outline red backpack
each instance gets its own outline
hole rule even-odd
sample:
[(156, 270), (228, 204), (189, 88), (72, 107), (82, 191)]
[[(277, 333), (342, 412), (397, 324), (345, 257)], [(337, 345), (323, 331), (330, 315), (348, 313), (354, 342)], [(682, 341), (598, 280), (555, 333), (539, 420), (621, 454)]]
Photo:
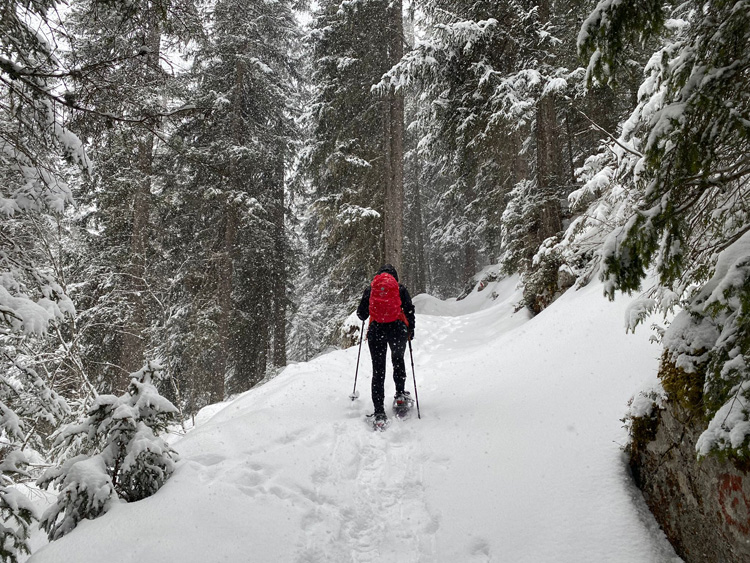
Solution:
[(369, 311), (371, 320), (378, 323), (389, 323), (397, 320), (401, 320), (408, 325), (404, 314), (401, 307), (401, 300), (399, 290), (399, 284), (393, 276), (387, 273), (382, 273), (375, 276), (371, 284), (371, 290), (369, 302)]

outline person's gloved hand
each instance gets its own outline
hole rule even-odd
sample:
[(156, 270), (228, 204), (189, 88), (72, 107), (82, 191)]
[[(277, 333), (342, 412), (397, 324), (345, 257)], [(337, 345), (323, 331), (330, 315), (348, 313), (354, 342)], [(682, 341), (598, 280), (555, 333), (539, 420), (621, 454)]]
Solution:
[(408, 340), (410, 341), (414, 339), (414, 330), (410, 328), (408, 330)]

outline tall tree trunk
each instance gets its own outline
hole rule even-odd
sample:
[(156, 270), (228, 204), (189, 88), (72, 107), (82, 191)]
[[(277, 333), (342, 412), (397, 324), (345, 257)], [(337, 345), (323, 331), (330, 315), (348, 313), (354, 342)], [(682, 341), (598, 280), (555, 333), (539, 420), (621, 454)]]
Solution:
[[(402, 264), (404, 189), (403, 182), (404, 100), (402, 93), (391, 90), (385, 101), (386, 134), (385, 143), (386, 170), (387, 174), (384, 207), (384, 230), (385, 260), (400, 271)], [(394, 0), (388, 4), (388, 59), (389, 67), (394, 65), (403, 57), (403, 31), (402, 0)]]
[(389, 98), (381, 100), (383, 136), (382, 144), (383, 150), (383, 170), (382, 174), (384, 181), (383, 237), (381, 252), (385, 262), (389, 262), (390, 256), (389, 251), (392, 244), (390, 227), (391, 225), (390, 195), (392, 191), (391, 182), (393, 160), (391, 156), (392, 146), (390, 140), (391, 136), (392, 124), (390, 117), (390, 105)]
[[(130, 314), (122, 340), (120, 351), (119, 365), (128, 373), (138, 370), (143, 365), (145, 345), (143, 332), (146, 327), (145, 300), (147, 289), (145, 280), (146, 270), (146, 256), (149, 234), (149, 221), (151, 209), (151, 184), (153, 141), (153, 135), (149, 134), (138, 143), (137, 167), (142, 179), (137, 185), (133, 195), (132, 212), (132, 220), (129, 263), (127, 269), (127, 279), (123, 282), (128, 288), (127, 298)], [(128, 376), (119, 383), (126, 384)]]
[[(211, 402), (223, 400), (226, 393), (226, 381), (230, 367), (228, 359), (233, 356), (233, 346), (240, 345), (232, 340), (233, 326), (233, 304), (232, 295), (234, 287), (234, 266), (239, 224), (238, 210), (234, 204), (235, 194), (243, 188), (244, 180), (241, 176), (242, 167), (236, 160), (237, 156), (233, 155), (229, 160), (229, 168), (227, 172), (227, 199), (225, 203), (223, 240), (216, 273), (218, 277), (217, 283), (219, 308), (218, 337), (218, 349), (211, 380), (208, 387)], [(235, 64), (234, 89), (232, 102), (233, 110), (233, 124), (232, 139), (235, 146), (240, 147), (244, 142), (243, 102), (243, 92), (246, 70), (243, 58), (237, 57)]]
[(545, 239), (556, 234), (562, 230), (562, 213), (557, 188), (562, 184), (561, 168), (560, 164), (561, 156), (555, 105), (553, 95), (548, 95), (541, 99), (538, 104), (536, 117), (537, 125), (536, 141), (537, 145), (537, 176), (538, 188), (544, 200), (540, 216), (540, 243)]
[(520, 130), (516, 130), (511, 136), (512, 150), (512, 165), (511, 169), (513, 174), (512, 187), (522, 180), (529, 178), (529, 165), (528, 158), (523, 152), (523, 146), (525, 133)]
[(425, 252), (424, 227), (423, 222), (421, 202), (420, 173), (421, 168), (419, 157), (415, 155), (414, 162), (414, 211), (416, 227), (415, 231), (416, 247), (416, 270), (414, 292), (418, 294), (426, 292), (426, 275)]
[[(540, 227), (538, 235), (538, 244), (562, 230), (562, 212), (557, 189), (562, 183), (562, 152), (560, 144), (554, 95), (548, 94), (540, 99), (537, 105), (536, 118), (536, 143), (537, 185), (544, 202), (540, 211)], [(550, 20), (550, 5), (549, 0), (542, 0), (539, 4), (539, 16), (541, 21), (545, 22)]]
[[(129, 260), (126, 270), (127, 278), (123, 283), (128, 289), (127, 297), (130, 316), (126, 325), (119, 352), (119, 365), (125, 372), (125, 376), (117, 387), (124, 388), (129, 380), (128, 374), (141, 368), (144, 362), (145, 344), (144, 332), (147, 324), (147, 316), (146, 312), (148, 287), (146, 280), (147, 251), (150, 234), (151, 196), (155, 134), (148, 130), (140, 136), (136, 135), (137, 153), (136, 165), (141, 179), (135, 186), (132, 204), (132, 221)], [(149, 83), (149, 75), (159, 70), (159, 56), (161, 44), (161, 28), (155, 21), (146, 36), (146, 42), (150, 52), (144, 59), (143, 83)], [(150, 123), (153, 128), (158, 127), (158, 121), (154, 119)]]
[(476, 245), (472, 242), (468, 242), (465, 247), (463, 271), (464, 282), (468, 282), (477, 272), (477, 252)]
[[(477, 272), (477, 263), (478, 259), (477, 246), (475, 238), (475, 233), (471, 232), (465, 237), (463, 273), (463, 282), (469, 282)], [(466, 187), (465, 195), (466, 197), (466, 202), (470, 204), (476, 200), (475, 179), (472, 178)]]
[(574, 186), (576, 182), (575, 173), (575, 168), (573, 150), (573, 139), (570, 124), (570, 110), (566, 111), (565, 122), (568, 153), (568, 171), (569, 175), (568, 179), (570, 183), (570, 187), (566, 191), (566, 193), (573, 189), (572, 186)]
[(220, 311), (218, 325), (218, 347), (213, 366), (213, 372), (207, 386), (210, 402), (217, 402), (223, 400), (225, 396), (225, 381), (227, 376), (229, 365), (228, 359), (232, 353), (232, 336), (233, 313), (232, 292), (234, 285), (234, 258), (236, 246), (238, 226), (238, 212), (233, 203), (227, 201), (224, 214), (224, 228), (222, 246), (216, 272), (218, 279), (218, 301)]
[(274, 177), (274, 239), (275, 255), (273, 259), (274, 269), (272, 281), (273, 285), (273, 365), (277, 367), (285, 366), (287, 361), (286, 348), (286, 311), (287, 303), (286, 288), (287, 276), (286, 271), (287, 249), (285, 233), (284, 176), (284, 159), (280, 156), (277, 161)]

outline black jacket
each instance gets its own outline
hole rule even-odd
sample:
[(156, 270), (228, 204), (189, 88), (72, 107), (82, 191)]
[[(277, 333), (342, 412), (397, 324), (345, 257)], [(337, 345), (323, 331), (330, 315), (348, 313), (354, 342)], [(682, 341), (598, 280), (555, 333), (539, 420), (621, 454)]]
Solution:
[[(415, 320), (415, 309), (409, 293), (407, 289), (403, 284), (399, 283), (399, 293), (401, 301), (401, 307), (406, 317), (409, 327), (410, 332), (414, 332)], [(357, 315), (360, 320), (366, 320), (369, 316), (369, 300), (372, 286), (368, 285), (364, 292), (357, 310)], [(394, 276), (397, 281), (398, 279), (396, 272), (392, 267), (384, 266), (378, 273), (388, 273)]]

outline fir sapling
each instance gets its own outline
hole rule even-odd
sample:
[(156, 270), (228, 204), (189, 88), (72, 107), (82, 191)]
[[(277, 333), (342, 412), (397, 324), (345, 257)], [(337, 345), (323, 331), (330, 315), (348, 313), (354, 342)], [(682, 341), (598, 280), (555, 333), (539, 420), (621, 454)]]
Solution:
[(89, 410), (87, 419), (79, 424), (67, 425), (57, 436), (56, 445), (64, 446), (74, 440), (80, 440), (83, 453), (46, 472), (39, 481), (41, 487), (58, 486), (59, 494), (56, 503), (45, 512), (40, 523), (51, 540), (61, 537), (73, 529), (84, 518), (95, 518), (107, 512), (118, 499), (128, 502), (140, 500), (154, 494), (174, 471), (177, 455), (159, 435), (173, 419), (178, 410), (172, 403), (160, 395), (154, 384), (162, 370), (158, 363), (150, 362), (133, 375), (127, 392), (119, 397), (112, 395), (99, 395)]

